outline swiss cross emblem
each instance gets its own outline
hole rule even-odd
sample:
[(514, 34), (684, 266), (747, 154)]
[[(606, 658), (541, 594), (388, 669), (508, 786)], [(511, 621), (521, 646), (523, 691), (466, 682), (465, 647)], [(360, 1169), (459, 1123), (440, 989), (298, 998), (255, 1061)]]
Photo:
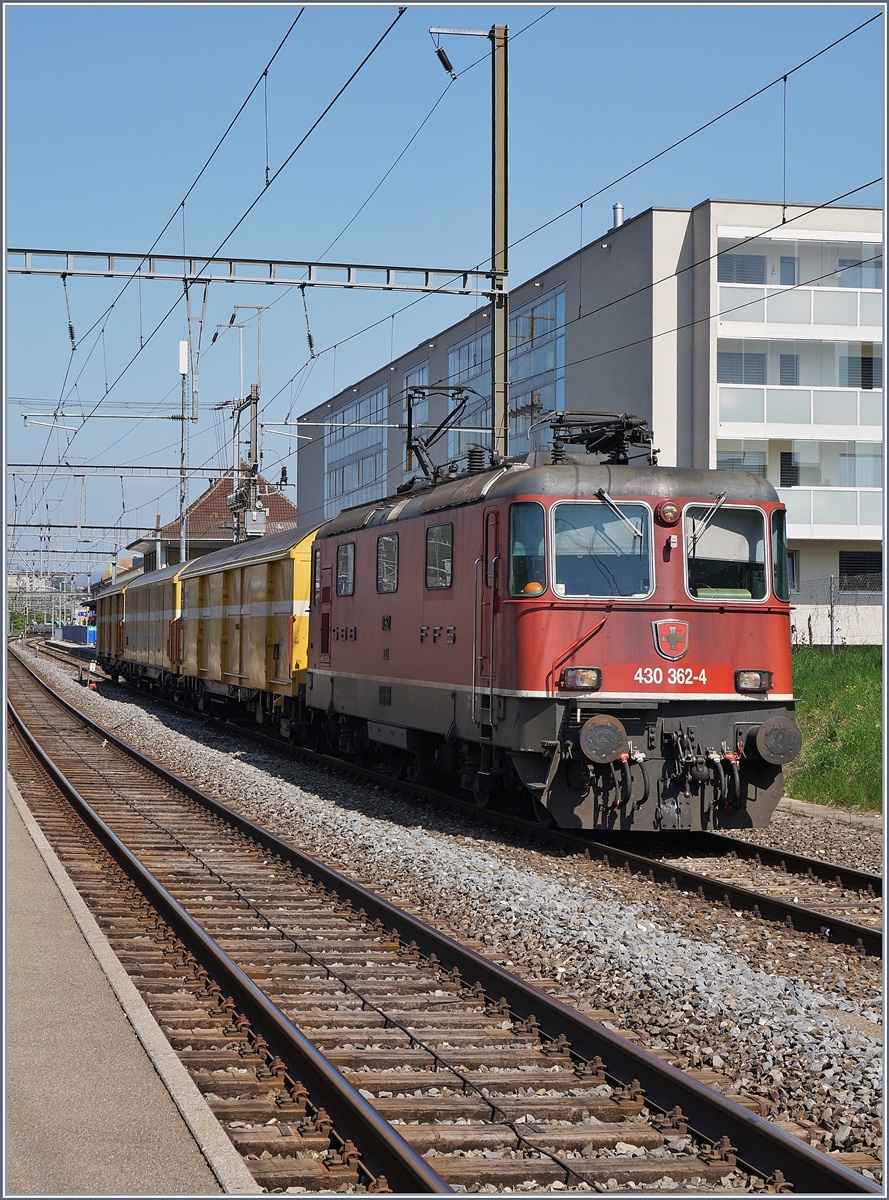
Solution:
[(678, 660), (687, 653), (689, 641), (689, 623), (684, 621), (663, 620), (652, 623), (655, 646), (659, 654), (665, 658), (672, 660)]

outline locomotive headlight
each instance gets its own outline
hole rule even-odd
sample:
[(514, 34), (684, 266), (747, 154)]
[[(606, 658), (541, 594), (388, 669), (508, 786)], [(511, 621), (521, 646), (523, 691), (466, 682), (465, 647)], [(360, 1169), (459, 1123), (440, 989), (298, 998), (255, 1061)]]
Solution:
[(740, 692), (769, 692), (772, 688), (772, 672), (767, 670), (753, 670), (748, 669), (735, 671), (735, 688)]
[(590, 667), (577, 667), (565, 669), (562, 676), (562, 687), (566, 689), (590, 691), (599, 691), (602, 681), (602, 673), (600, 668)]
[(680, 515), (680, 508), (674, 501), (662, 501), (658, 505), (655, 511), (655, 516), (659, 523), (666, 525), (674, 525), (678, 522)]

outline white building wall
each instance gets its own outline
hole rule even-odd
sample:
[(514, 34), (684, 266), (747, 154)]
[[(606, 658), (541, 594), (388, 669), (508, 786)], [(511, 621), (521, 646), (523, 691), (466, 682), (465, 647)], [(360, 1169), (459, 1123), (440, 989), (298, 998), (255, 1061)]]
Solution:
[[(652, 209), (628, 220), (510, 292), (513, 312), (559, 290), (564, 294), (563, 403), (570, 410), (636, 413), (651, 423), (663, 465), (717, 467), (719, 452), (763, 454), (766, 474), (787, 505), (790, 546), (797, 553), (801, 586), (839, 575), (839, 552), (850, 547), (879, 551), (882, 540), (883, 489), (843, 482), (850, 470), (874, 471), (866, 456), (883, 447), (883, 392), (875, 388), (838, 385), (839, 358), (859, 343), (882, 350), (882, 293), (874, 288), (780, 285), (781, 257), (798, 258), (800, 280), (835, 269), (843, 241), (854, 259), (856, 245), (881, 241), (881, 212), (876, 209), (840, 208), (815, 210), (777, 204), (708, 200), (691, 210)], [(449, 384), (448, 349), (489, 327), (490, 311), (485, 307), (409, 351), (305, 416), (307, 421), (325, 421), (378, 386), (388, 387), (387, 420), (393, 425), (404, 421), (403, 384), (407, 373), (426, 363), (428, 383)], [(719, 248), (767, 235), (767, 281), (760, 287), (718, 281)], [(321, 519), (328, 454), (320, 427), (316, 443), (301, 443), (298, 478), (300, 519)], [(720, 348), (765, 354), (768, 383), (727, 385), (717, 379)], [(387, 464), (378, 494), (392, 493), (405, 477), (407, 466), (403, 432), (392, 428), (382, 436)], [(811, 455), (818, 446), (818, 481), (782, 487), (781, 453)], [(781, 354), (799, 355), (799, 383), (780, 386)], [(436, 425), (449, 409), (446, 396), (429, 398), (427, 420)], [(802, 625), (822, 636), (821, 622), (806, 613)], [(446, 440), (432, 453), (435, 463), (448, 461)], [(857, 607), (873, 610), (872, 596), (864, 596)], [(880, 640), (871, 630), (864, 640)]]

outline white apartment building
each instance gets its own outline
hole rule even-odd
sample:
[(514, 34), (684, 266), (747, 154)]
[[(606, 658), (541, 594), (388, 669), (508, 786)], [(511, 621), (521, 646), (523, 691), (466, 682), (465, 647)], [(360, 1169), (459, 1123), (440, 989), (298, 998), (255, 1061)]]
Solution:
[[(634, 412), (650, 421), (663, 464), (751, 471), (772, 481), (787, 508), (796, 638), (801, 641), (880, 642), (882, 638), (883, 317), (882, 214), (880, 208), (784, 206), (780, 204), (708, 200), (690, 210), (652, 209), (623, 222), (615, 205), (615, 226), (572, 255), (511, 290), (509, 353), (510, 453), (529, 448), (528, 429), (541, 414), (556, 410)], [(297, 501), (301, 522), (309, 522), (393, 491), (419, 469), (404, 445), (408, 388), (461, 385), (472, 390), (459, 422), (430, 452), (436, 464), (462, 459), (471, 445), (490, 444), (490, 308), (486, 306), (355, 383), (301, 418), (313, 440), (300, 444)], [(413, 426), (436, 427), (448, 410), (449, 396), (434, 393), (412, 407)]]

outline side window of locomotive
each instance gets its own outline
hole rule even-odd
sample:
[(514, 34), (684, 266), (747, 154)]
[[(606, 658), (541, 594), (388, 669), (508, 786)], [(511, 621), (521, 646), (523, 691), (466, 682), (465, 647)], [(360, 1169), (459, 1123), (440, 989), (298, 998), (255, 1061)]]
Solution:
[(685, 535), (689, 592), (694, 597), (705, 600), (734, 601), (762, 600), (766, 594), (765, 549), (765, 521), (763, 512), (757, 509), (692, 505), (685, 512)]
[(425, 575), (426, 587), (430, 589), (450, 588), (452, 572), (453, 526), (449, 523), (427, 527), (426, 535), (426, 564)]
[(337, 571), (336, 590), (338, 596), (351, 596), (354, 592), (354, 577), (355, 543), (345, 543), (337, 547)]
[(535, 502), (516, 502), (509, 507), (509, 538), (508, 585), (510, 595), (540, 595), (546, 588), (545, 529), (545, 513), (543, 507)]
[(381, 535), (377, 541), (377, 593), (392, 593), (397, 590), (398, 580), (398, 534)]
[(599, 502), (561, 503), (554, 509), (554, 592), (563, 597), (646, 597), (652, 592), (652, 568), (650, 546), (650, 512), (641, 504), (625, 503), (611, 507)]
[(322, 577), (321, 554), (321, 546), (316, 546), (313, 552), (313, 606), (316, 608), (320, 606), (321, 600)]
[(774, 510), (771, 515), (773, 591), (777, 598), (784, 601), (789, 601), (790, 595), (789, 568), (786, 532), (786, 510)]

